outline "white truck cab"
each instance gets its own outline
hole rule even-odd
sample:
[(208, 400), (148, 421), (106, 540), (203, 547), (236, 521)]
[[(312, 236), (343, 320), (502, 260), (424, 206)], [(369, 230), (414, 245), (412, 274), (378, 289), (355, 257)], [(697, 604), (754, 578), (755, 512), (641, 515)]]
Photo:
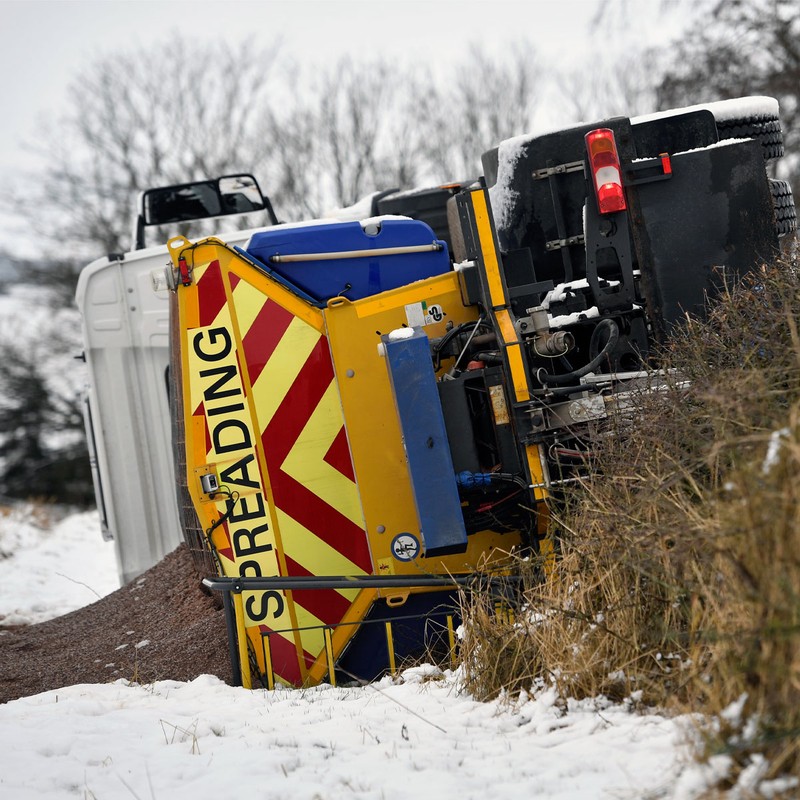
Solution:
[[(169, 335), (169, 290), (155, 286), (153, 278), (162, 274), (169, 260), (166, 245), (144, 248), (144, 231), (148, 225), (166, 225), (189, 220), (266, 212), (268, 225), (277, 223), (271, 207), (252, 176), (238, 175), (207, 181), (149, 190), (139, 196), (133, 251), (97, 259), (81, 271), (75, 298), (83, 320), (84, 351), (88, 372), (84, 411), (95, 492), (104, 539), (114, 539), (120, 580), (126, 584), (167, 555), (182, 541), (176, 498), (168, 395)], [(230, 244), (244, 244), (253, 232), (248, 230), (214, 234)]]

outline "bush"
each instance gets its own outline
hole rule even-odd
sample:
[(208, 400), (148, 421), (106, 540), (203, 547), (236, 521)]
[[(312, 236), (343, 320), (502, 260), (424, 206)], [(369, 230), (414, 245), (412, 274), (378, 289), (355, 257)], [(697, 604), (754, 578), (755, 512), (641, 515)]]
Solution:
[(608, 423), (581, 488), (552, 510), (561, 555), (551, 576), (525, 591), (526, 612), (511, 629), (506, 621), (496, 622), (478, 603), (468, 606), (465, 669), (468, 687), (482, 697), (523, 687), (536, 677), (554, 681), (564, 695), (625, 697), (634, 694), (648, 704), (704, 712), (708, 721), (704, 754), (726, 753), (740, 769), (764, 756), (763, 776), (800, 772), (800, 331), (800, 279), (795, 262), (781, 261), (728, 292), (709, 312), (706, 322), (691, 320), (671, 338), (659, 360), (666, 373), (658, 390), (640, 392), (627, 412)]

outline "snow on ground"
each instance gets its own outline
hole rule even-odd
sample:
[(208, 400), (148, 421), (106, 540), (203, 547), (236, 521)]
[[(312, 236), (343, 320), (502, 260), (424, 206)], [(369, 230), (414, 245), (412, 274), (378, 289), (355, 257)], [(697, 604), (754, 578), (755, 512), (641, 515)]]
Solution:
[(70, 515), (59, 521), (52, 520), (53, 512), (45, 506), (25, 505), (0, 508), (0, 625), (31, 624), (48, 620), (87, 605), (119, 588), (113, 543), (102, 541), (98, 512), (87, 512)]
[[(422, 666), (371, 686), (265, 691), (229, 687), (215, 677), (203, 676), (189, 683), (167, 681), (141, 686), (122, 681), (100, 685), (75, 685), (0, 705), (0, 798), (160, 798), (200, 800), (236, 794), (252, 798), (400, 800), (407, 798), (513, 798), (526, 797), (630, 800), (646, 796), (682, 800), (696, 797), (712, 774), (726, 771), (724, 760), (702, 768), (692, 763), (685, 745), (690, 720), (635, 713), (627, 703), (612, 704), (602, 699), (562, 702), (547, 688), (513, 703), (477, 703), (459, 689), (459, 674)], [(102, 541), (95, 512), (70, 515), (47, 528), (47, 513), (35, 506), (18, 506), (0, 516), (0, 617), (5, 624), (39, 621), (90, 602), (117, 587), (112, 545)]]
[(233, 788), (239, 796), (265, 798), (349, 798), (396, 800), (403, 798), (618, 798), (642, 798), (646, 792), (668, 787), (676, 774), (680, 726), (657, 715), (639, 717), (618, 706), (594, 703), (575, 704), (566, 715), (559, 710), (551, 691), (510, 708), (474, 702), (456, 692), (452, 674), (425, 681), (425, 669), (407, 671), (402, 685), (385, 679), (374, 687), (263, 691), (236, 690), (207, 675), (188, 684), (166, 681), (143, 687), (122, 682), (101, 686), (77, 686), (16, 701), (0, 708), (0, 795), (15, 798), (57, 797), (208, 798), (229, 796)]

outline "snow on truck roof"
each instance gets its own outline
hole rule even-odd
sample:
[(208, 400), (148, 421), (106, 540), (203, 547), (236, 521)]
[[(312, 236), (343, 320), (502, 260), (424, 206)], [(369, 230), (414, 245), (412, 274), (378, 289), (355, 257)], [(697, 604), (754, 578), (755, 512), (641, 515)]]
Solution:
[[(498, 227), (503, 228), (508, 221), (507, 217), (516, 202), (517, 193), (512, 184), (516, 165), (526, 145), (535, 139), (548, 134), (566, 130), (572, 127), (583, 127), (588, 123), (582, 122), (575, 125), (520, 135), (502, 141), (497, 147), (497, 174), (495, 184), (489, 188), (489, 192), (493, 211)], [(731, 120), (764, 117), (778, 118), (779, 104), (775, 98), (766, 96), (748, 96), (662, 111), (630, 118), (631, 124), (635, 125), (660, 119), (701, 110), (709, 110), (719, 124)], [(740, 140), (727, 140), (712, 146), (727, 146)]]
[(498, 148), (498, 156), (497, 175), (494, 185), (489, 187), (489, 197), (497, 228), (504, 228), (509, 222), (509, 218), (519, 193), (513, 188), (513, 179), (517, 163), (523, 151), (524, 146), (533, 136), (519, 136), (501, 142)]
[(657, 112), (631, 118), (631, 124), (638, 124), (680, 114), (703, 110), (707, 110), (711, 112), (717, 122), (726, 122), (734, 119), (754, 117), (777, 117), (779, 112), (779, 104), (775, 98), (766, 96), (747, 96), (749, 97), (736, 98)]

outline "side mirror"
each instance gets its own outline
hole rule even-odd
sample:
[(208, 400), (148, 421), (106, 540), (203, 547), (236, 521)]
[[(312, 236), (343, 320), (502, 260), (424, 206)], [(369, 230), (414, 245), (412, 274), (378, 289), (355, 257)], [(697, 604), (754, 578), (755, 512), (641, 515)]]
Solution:
[(255, 179), (249, 175), (235, 175), (231, 176), (225, 176), (218, 179), (218, 185), (223, 214), (240, 213), (246, 213), (265, 209), (265, 203), (264, 198)]
[(134, 235), (134, 249), (144, 248), (144, 227), (192, 221), (266, 210), (273, 225), (278, 223), (268, 198), (263, 195), (254, 176), (247, 174), (233, 174), (214, 179), (149, 189), (141, 193)]

